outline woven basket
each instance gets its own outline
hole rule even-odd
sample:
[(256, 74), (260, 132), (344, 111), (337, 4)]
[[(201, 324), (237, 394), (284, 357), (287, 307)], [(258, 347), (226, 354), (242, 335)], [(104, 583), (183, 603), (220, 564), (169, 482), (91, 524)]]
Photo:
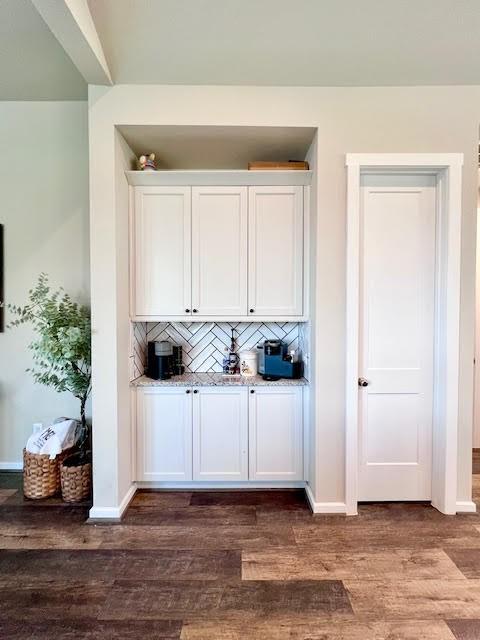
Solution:
[(25, 497), (32, 499), (39, 499), (48, 498), (60, 492), (60, 463), (72, 450), (67, 450), (58, 455), (54, 459), (50, 459), (49, 454), (38, 454), (27, 452), (25, 448), (23, 451), (23, 488)]
[(80, 465), (67, 467), (61, 463), (60, 467), (62, 498), (65, 502), (81, 502), (89, 498), (91, 493), (91, 463)]

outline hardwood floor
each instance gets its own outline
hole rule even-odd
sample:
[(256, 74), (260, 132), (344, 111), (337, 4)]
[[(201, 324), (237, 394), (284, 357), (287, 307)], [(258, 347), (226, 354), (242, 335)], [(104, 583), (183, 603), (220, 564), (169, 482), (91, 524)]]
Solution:
[[(480, 515), (444, 516), (426, 504), (373, 504), (361, 506), (359, 517), (311, 516), (302, 491), (206, 492), (138, 492), (121, 524), (87, 524), (88, 504), (69, 506), (57, 499), (35, 502), (23, 499), (20, 474), (0, 473), (0, 639), (19, 640), (265, 640), (480, 640)], [(474, 452), (474, 497), (480, 505), (480, 451)]]

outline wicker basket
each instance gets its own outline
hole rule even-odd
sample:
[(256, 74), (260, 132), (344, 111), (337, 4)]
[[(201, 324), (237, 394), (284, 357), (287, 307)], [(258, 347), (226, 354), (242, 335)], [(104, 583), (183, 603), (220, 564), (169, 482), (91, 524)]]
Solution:
[(25, 497), (32, 499), (39, 499), (48, 498), (60, 492), (60, 463), (68, 453), (66, 451), (51, 460), (49, 454), (38, 454), (27, 452), (25, 448), (23, 451), (23, 488)]
[(62, 498), (65, 502), (81, 502), (89, 498), (91, 493), (91, 463), (75, 466), (66, 466), (61, 463), (60, 467)]

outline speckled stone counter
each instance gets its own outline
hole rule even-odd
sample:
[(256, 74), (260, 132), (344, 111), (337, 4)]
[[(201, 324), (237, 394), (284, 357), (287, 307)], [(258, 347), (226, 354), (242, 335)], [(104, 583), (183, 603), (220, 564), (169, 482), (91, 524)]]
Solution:
[(135, 387), (148, 386), (242, 386), (305, 386), (309, 384), (305, 378), (295, 379), (282, 379), (275, 381), (269, 381), (265, 380), (259, 375), (250, 378), (237, 376), (230, 378), (225, 376), (220, 373), (187, 373), (181, 376), (175, 376), (167, 380), (155, 380), (145, 376), (140, 377), (132, 381), (130, 385)]

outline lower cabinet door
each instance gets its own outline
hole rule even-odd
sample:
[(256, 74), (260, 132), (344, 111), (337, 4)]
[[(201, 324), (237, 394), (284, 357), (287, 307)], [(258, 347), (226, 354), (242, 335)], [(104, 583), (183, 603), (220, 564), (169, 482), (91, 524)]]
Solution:
[(203, 480), (214, 481), (237, 481), (248, 480), (248, 407), (247, 388), (237, 387), (205, 387), (194, 390), (193, 397), (193, 479), (199, 481)]
[(192, 481), (192, 391), (183, 387), (157, 388), (156, 387), (138, 388), (137, 407), (137, 480), (150, 481)]
[(290, 481), (303, 480), (303, 391), (301, 387), (258, 387), (250, 389), (249, 396), (249, 479), (257, 481)]

